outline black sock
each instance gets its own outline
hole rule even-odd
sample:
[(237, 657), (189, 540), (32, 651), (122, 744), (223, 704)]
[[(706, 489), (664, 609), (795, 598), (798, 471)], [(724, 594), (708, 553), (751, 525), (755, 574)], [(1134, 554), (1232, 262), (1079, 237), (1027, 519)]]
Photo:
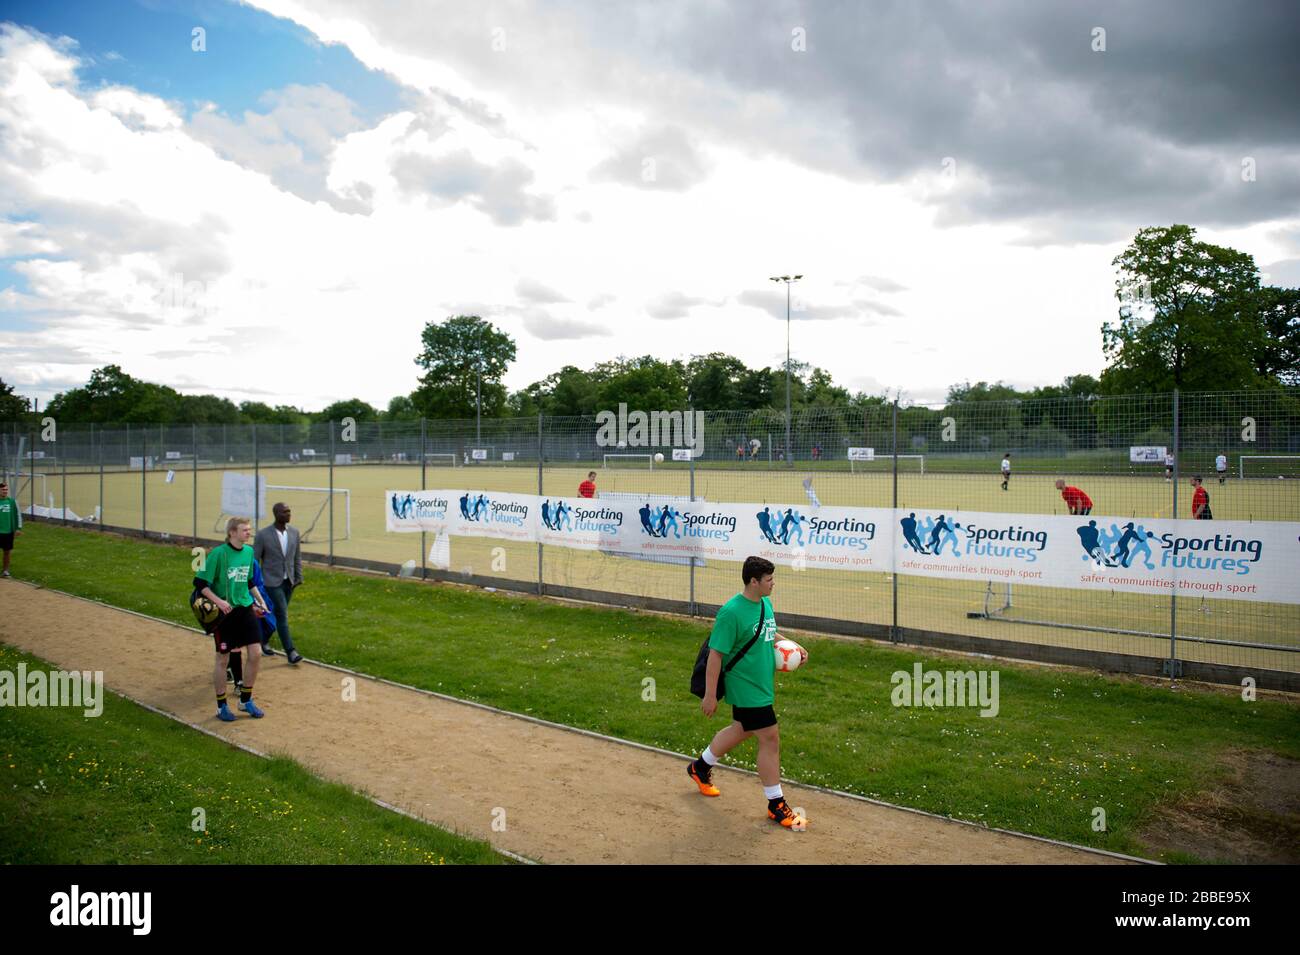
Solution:
[(221, 692), (223, 693), (217, 694), (217, 704), (219, 708), (226, 705), (227, 699), (225, 692)]
[(250, 701), (252, 696), (252, 688), (249, 686), (241, 686), (239, 695), (241, 703), (246, 703)]
[(229, 668), (231, 672), (234, 683), (241, 683), (243, 674), (242, 661), (242, 653), (231, 652), (229, 659)]

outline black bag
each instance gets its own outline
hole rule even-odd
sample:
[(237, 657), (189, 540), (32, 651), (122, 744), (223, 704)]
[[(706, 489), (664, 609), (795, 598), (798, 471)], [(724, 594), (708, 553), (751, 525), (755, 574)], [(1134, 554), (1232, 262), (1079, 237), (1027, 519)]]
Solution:
[[(725, 674), (739, 662), (758, 639), (761, 634), (765, 620), (766, 602), (760, 599), (760, 619), (752, 638), (722, 669), (718, 676), (717, 687), (717, 699), (722, 700), (725, 696)], [(709, 640), (707, 637), (699, 650), (691, 678), (691, 694), (703, 699), (706, 692), (706, 677), (709, 652)]]

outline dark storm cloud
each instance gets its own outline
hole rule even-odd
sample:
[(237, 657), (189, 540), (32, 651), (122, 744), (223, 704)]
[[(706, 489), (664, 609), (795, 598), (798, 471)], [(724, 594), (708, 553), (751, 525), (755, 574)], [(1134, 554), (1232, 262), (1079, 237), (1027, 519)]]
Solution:
[[(948, 156), (956, 162), (951, 188), (927, 191), (941, 225), (994, 220), (1025, 224), (1030, 242), (1113, 241), (1143, 226), (1177, 221), (1231, 227), (1300, 213), (1300, 113), (1292, 102), (1300, 83), (1300, 4), (1285, 0), (1232, 4), (1215, 0), (1160, 0), (1074, 4), (1005, 0), (930, 2), (713, 3), (565, 4), (539, 11), (521, 3), (494, 8), (492, 23), (456, 16), (453, 4), (372, 3), (361, 17), (389, 46), (450, 62), (473, 84), (503, 94), (520, 107), (569, 107), (594, 101), (641, 111), (654, 129), (680, 129), (685, 143), (739, 147), (755, 155), (775, 154), (858, 182), (906, 183), (937, 174)], [(599, 169), (630, 185), (641, 186), (637, 142), (621, 149)], [(358, 17), (358, 0), (318, 0), (314, 8)], [(489, 26), (504, 30), (505, 48), (493, 50)], [(1244, 159), (1255, 160), (1254, 180), (1242, 180)], [(1096, 28), (1105, 29), (1105, 51), (1094, 50)]]

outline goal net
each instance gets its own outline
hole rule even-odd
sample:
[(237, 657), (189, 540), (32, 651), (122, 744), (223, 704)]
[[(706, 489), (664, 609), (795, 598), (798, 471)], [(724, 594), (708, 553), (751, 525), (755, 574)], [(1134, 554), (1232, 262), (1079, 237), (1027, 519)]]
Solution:
[(607, 469), (613, 468), (618, 469), (636, 469), (647, 468), (653, 471), (654, 463), (654, 458), (652, 454), (626, 454), (617, 453), (603, 455), (603, 467)]
[(877, 454), (867, 460), (849, 458), (850, 473), (880, 473), (893, 471), (895, 456), (898, 461), (898, 468), (901, 473), (914, 473), (925, 474), (925, 454), (901, 454), (896, 456), (889, 454)]
[(426, 452), (424, 455), (424, 460), (427, 465), (431, 467), (456, 467), (461, 466), (461, 461), (459, 456), (453, 452)]
[[(327, 543), (330, 539), (331, 522), (330, 503), (333, 499), (333, 541), (349, 540), (351, 536), (350, 489), (341, 488), (277, 485), (262, 483), (256, 507), (256, 519), (263, 524), (272, 521), (271, 507), (283, 501), (292, 511), (291, 523), (299, 530), (302, 543)], [(213, 532), (223, 537), (227, 520), (233, 516), (254, 518), (255, 512), (251, 482), (245, 487), (242, 481), (223, 481), (222, 509), (213, 524)], [(223, 478), (252, 477), (227, 474)]]
[(1242, 479), (1249, 478), (1300, 478), (1300, 455), (1241, 455), (1239, 461), (1239, 475)]

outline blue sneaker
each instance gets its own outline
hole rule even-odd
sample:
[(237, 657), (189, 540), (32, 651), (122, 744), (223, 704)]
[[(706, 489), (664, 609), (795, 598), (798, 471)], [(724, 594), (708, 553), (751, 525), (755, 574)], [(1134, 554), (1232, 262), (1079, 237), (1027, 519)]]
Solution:
[(254, 701), (250, 698), (247, 702), (240, 701), (239, 708), (254, 718), (262, 718), (265, 714), (263, 710), (256, 705)]
[(232, 722), (236, 720), (235, 716), (231, 711), (226, 703), (222, 703), (218, 708), (217, 715), (218, 719), (227, 722)]

